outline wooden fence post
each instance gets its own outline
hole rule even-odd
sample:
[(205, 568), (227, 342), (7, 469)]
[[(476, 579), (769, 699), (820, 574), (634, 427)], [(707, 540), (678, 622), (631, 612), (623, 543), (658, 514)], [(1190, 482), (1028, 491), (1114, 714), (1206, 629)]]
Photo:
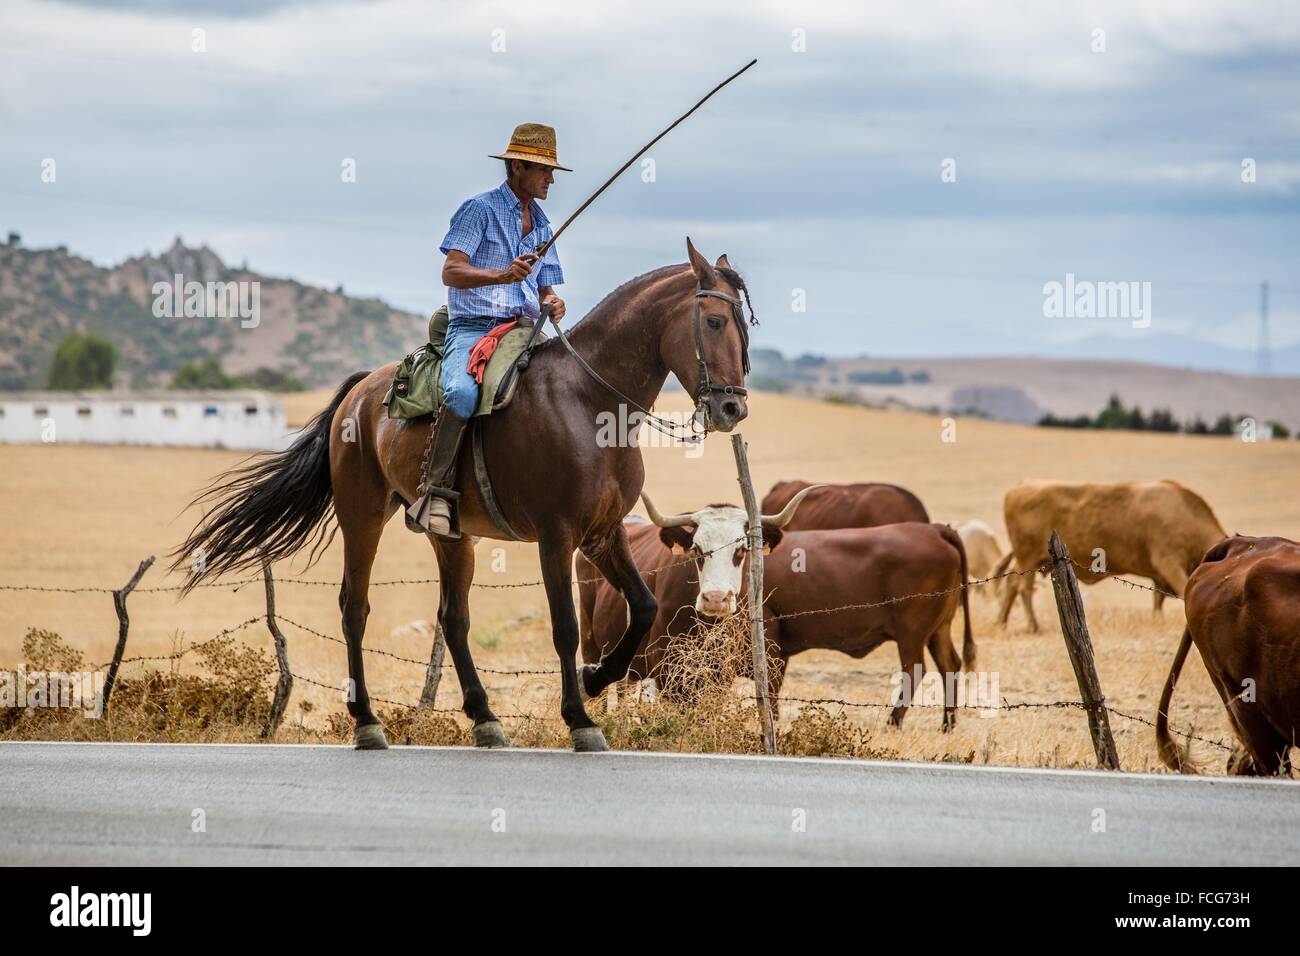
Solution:
[(1099, 766), (1104, 769), (1119, 770), (1120, 765), (1095, 664), (1094, 655), (1077, 580), (1068, 551), (1054, 528), (1048, 543), (1048, 551), (1052, 559), (1051, 575), (1060, 622), (1068, 653), (1076, 676)]
[(749, 554), (748, 607), (750, 622), (756, 701), (759, 713), (764, 752), (769, 755), (776, 754), (776, 735), (770, 700), (762, 602), (763, 596), (763, 539), (760, 511), (751, 480), (745, 443), (742, 434), (736, 433), (731, 438), (744, 505), (748, 518), (747, 549)]
[(269, 561), (263, 561), (263, 570), (266, 604), (266, 617), (267, 625), (273, 639), (279, 673), (271, 707), (266, 723), (261, 733), (263, 740), (273, 737), (284, 716), (293, 685), (293, 678), (287, 656), (287, 642), (276, 621), (274, 585)]
[(102, 691), (102, 706), (100, 710), (101, 715), (107, 711), (113, 688), (124, 653), (129, 627), (129, 619), (126, 608), (126, 598), (155, 561), (155, 556), (151, 555), (140, 563), (137, 569), (123, 588), (113, 592), (114, 606), (119, 622), (119, 636)]
[(446, 647), (445, 635), (441, 623), (435, 622), (435, 637), (430, 660), (427, 668), (424, 686), (416, 708), (433, 710), (436, 703), (436, 697), (442, 673)]

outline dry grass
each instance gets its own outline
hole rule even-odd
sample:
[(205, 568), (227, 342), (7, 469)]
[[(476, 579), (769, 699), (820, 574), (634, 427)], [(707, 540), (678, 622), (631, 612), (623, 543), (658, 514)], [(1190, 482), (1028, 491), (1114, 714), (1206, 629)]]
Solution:
[[(758, 488), (786, 478), (895, 481), (918, 492), (936, 520), (982, 519), (1001, 532), (1001, 495), (1023, 477), (1097, 480), (1177, 478), (1206, 496), (1229, 531), (1300, 537), (1300, 498), (1294, 495), (1294, 477), (1300, 470), (1300, 442), (1249, 445), (1221, 438), (1056, 431), (961, 419), (955, 443), (943, 443), (939, 419), (914, 414), (879, 412), (756, 393), (744, 429)], [(128, 655), (167, 655), (263, 612), (261, 585), (200, 590), (179, 602), (175, 593), (145, 590), (179, 582), (161, 571), (162, 556), (181, 539), (195, 516), (181, 513), (196, 490), (241, 456), (221, 451), (73, 446), (0, 446), (0, 584), (118, 587), (151, 552), (161, 558), (128, 601), (132, 622)], [(886, 727), (884, 708), (787, 707), (781, 718), (782, 745), (791, 751), (1033, 766), (1090, 767), (1094, 761), (1083, 715), (1075, 710), (1003, 711), (990, 719), (962, 710), (954, 733), (941, 734), (939, 709), (914, 706), (901, 730)], [(1084, 590), (1102, 684), (1113, 707), (1151, 720), (1182, 626), (1182, 606), (1172, 600), (1159, 620), (1151, 616), (1149, 596), (1108, 581)], [(1000, 693), (1010, 701), (1073, 699), (1078, 693), (1059, 633), (1049, 588), (1039, 587), (1035, 603), (1045, 633), (1029, 635), (1018, 610), (1004, 633), (993, 626), (994, 601), (977, 593), (973, 601), (981, 668), (998, 674)], [(117, 631), (111, 595), (0, 590), (0, 666), (23, 660), (23, 638), (32, 627), (54, 632), (91, 662), (110, 658)], [(541, 587), (474, 589), (471, 646), (480, 668), (556, 670)], [(667, 703), (622, 706), (602, 719), (612, 746), (648, 749), (742, 749), (755, 746), (750, 706), (738, 698), (716, 717), (729, 728), (713, 734)], [(685, 510), (710, 501), (738, 499), (727, 436), (714, 436), (697, 459), (680, 449), (646, 448), (647, 488), (663, 510)], [(860, 660), (819, 650), (792, 660), (783, 695), (886, 703), (898, 655), (889, 645)], [(503, 718), (519, 743), (566, 746), (555, 676), (482, 674), (497, 713), (539, 715), (541, 719)], [(429, 655), (428, 639), (407, 623), (434, 617), (438, 589), (431, 585), (374, 588), (367, 645), (421, 661)], [(337, 692), (298, 681), (279, 740), (350, 740)], [(1174, 726), (1230, 740), (1227, 718), (1194, 653), (1174, 698)], [(301, 567), (276, 568), (280, 614), (331, 636), (339, 635), (336, 587), (289, 584)], [(429, 544), (392, 522), (384, 535), (374, 573), (375, 580), (436, 576)], [(346, 674), (343, 647), (284, 624), (293, 671), (336, 688)], [(385, 704), (383, 715), (393, 741), (469, 743), (466, 721), (458, 714), (422, 714)], [(483, 540), (478, 546), (478, 582), (523, 584), (540, 579), (534, 546)], [(424, 682), (422, 667), (371, 653), (365, 662), (372, 695), (414, 703)], [(109, 722), (83, 721), (88, 739), (176, 739), (184, 722), (129, 725), (117, 693)], [(1111, 718), (1125, 769), (1158, 769), (1151, 727)], [(196, 739), (256, 739), (256, 729), (240, 728), (218, 717), (185, 717)], [(188, 653), (163, 673), (216, 679), (198, 653)], [(341, 549), (337, 541), (308, 577), (331, 582), (339, 578)], [(118, 690), (147, 685), (156, 662), (125, 665)], [(269, 635), (257, 624), (242, 630), (237, 639), (271, 661)], [(453, 670), (448, 668), (437, 705), (455, 710), (461, 702)], [(1205, 769), (1222, 773), (1225, 755), (1196, 742), (1192, 749)], [(326, 398), (295, 395), (290, 419), (302, 420)]]

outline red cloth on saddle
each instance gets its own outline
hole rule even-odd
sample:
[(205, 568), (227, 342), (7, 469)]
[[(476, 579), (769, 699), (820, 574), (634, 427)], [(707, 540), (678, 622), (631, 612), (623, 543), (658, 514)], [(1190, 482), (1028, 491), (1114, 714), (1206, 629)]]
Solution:
[(518, 321), (512, 321), (494, 328), (480, 338), (471, 349), (468, 367), (468, 374), (472, 375), (479, 384), (483, 383), (484, 375), (489, 361), (496, 350), (503, 336), (518, 325)]

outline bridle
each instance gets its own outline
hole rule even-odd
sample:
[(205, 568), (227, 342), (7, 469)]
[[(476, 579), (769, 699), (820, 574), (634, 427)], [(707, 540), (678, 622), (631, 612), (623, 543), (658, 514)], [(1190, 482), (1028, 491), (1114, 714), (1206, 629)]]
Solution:
[[(715, 383), (709, 373), (704, 351), (702, 324), (703, 320), (700, 301), (704, 297), (719, 297), (731, 304), (731, 314), (741, 338), (743, 371), (747, 376), (751, 368), (748, 349), (749, 336), (740, 299), (721, 292), (702, 288), (697, 285), (694, 295), (692, 315), (694, 341), (700, 381), (694, 395), (695, 411), (691, 419), (689, 431), (683, 433), (680, 425), (655, 414), (632, 399), (607, 381), (578, 354), (552, 317), (559, 340), (580, 366), (590, 377), (625, 403), (634, 407), (644, 414), (646, 423), (661, 433), (686, 443), (700, 443), (712, 429), (711, 417), (706, 399), (711, 391), (730, 395), (747, 396), (747, 389), (742, 385)], [(704, 431), (696, 430), (696, 422), (702, 422)]]
[[(704, 354), (700, 300), (705, 296), (723, 299), (731, 305), (731, 314), (739, 333), (742, 346), (743, 373), (747, 376), (751, 370), (748, 350), (749, 336), (740, 299), (721, 292), (701, 288), (697, 285), (694, 297), (693, 314), (693, 328), (700, 383), (694, 397), (698, 411), (709, 393), (715, 391), (730, 395), (748, 396), (746, 388), (742, 385), (717, 384), (711, 379)], [(705, 404), (706, 433), (708, 429), (707, 408)]]

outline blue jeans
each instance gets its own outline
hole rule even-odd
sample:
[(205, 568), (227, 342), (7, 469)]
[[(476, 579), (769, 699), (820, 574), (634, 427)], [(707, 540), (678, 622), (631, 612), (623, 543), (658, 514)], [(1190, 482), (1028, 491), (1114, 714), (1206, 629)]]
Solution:
[(480, 317), (459, 317), (450, 319), (446, 336), (440, 378), (443, 391), (443, 402), (462, 418), (470, 418), (476, 410), (481, 386), (468, 372), (469, 357), (474, 344), (497, 324), (498, 320)]

